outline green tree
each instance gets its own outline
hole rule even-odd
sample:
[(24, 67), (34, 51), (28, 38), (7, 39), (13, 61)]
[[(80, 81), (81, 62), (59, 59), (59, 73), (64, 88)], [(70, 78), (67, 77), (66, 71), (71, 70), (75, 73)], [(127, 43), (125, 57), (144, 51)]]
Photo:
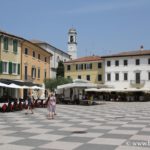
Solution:
[(59, 77), (64, 77), (64, 65), (63, 61), (59, 61), (58, 64), (58, 66), (56, 70), (56, 75), (57, 79)]
[(45, 88), (51, 90), (49, 91), (54, 91), (57, 87), (59, 85), (67, 84), (68, 83), (72, 83), (72, 79), (70, 79), (62, 77), (59, 77), (55, 79), (46, 79), (45, 82)]

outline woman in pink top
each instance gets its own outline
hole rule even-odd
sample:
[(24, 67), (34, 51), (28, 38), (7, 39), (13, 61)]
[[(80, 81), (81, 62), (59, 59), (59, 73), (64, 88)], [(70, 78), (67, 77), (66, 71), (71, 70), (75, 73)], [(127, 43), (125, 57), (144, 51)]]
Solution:
[(55, 111), (56, 105), (56, 97), (52, 94), (51, 94), (48, 99), (48, 106), (47, 107), (49, 112), (48, 117), (49, 118), (51, 118), (51, 116), (53, 120), (54, 118)]

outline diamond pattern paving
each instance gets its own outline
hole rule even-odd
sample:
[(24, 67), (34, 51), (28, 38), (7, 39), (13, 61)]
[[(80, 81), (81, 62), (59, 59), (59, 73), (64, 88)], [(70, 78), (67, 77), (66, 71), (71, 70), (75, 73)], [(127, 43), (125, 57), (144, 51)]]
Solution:
[(111, 150), (150, 150), (150, 102), (101, 102), (104, 104), (88, 106), (72, 105), (57, 105), (57, 114), (54, 119), (48, 120), (47, 117), (47, 108), (40, 108), (34, 109), (34, 114), (25, 115), (25, 111), (20, 111), (9, 113), (0, 113), (0, 150), (54, 150), (98, 150), (102, 149)]

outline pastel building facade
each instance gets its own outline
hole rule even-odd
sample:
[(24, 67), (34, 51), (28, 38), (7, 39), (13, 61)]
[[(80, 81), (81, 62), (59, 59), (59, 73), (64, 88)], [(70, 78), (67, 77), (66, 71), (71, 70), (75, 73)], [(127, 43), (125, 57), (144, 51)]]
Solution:
[(81, 79), (91, 81), (89, 82), (100, 84), (100, 83), (104, 83), (104, 63), (101, 57), (97, 56), (86, 56), (88, 57), (83, 57), (69, 61), (64, 63), (65, 69), (65, 77), (68, 78), (72, 78), (73, 80), (77, 79)]
[(139, 51), (124, 52), (108, 56), (101, 57), (106, 61), (104, 61), (105, 63), (105, 84), (111, 85), (116, 88), (120, 89), (136, 88), (140, 89), (141, 88), (150, 88), (150, 50), (137, 50)]
[(39, 46), (44, 49), (48, 52), (52, 54), (52, 56), (50, 60), (50, 77), (52, 78), (56, 78), (56, 70), (58, 66), (58, 62), (61, 61), (65, 62), (70, 60), (71, 58), (69, 54), (49, 44), (49, 43), (37, 40), (31, 40), (31, 42)]
[[(0, 32), (0, 79), (4, 79), (19, 80), (21, 79), (21, 46), (22, 40), (21, 38), (11, 34), (1, 31)], [(15, 97), (19, 95), (19, 91), (16, 89), (8, 89), (7, 92), (8, 94), (12, 94), (13, 93)], [(2, 96), (2, 94), (6, 92), (6, 88), (2, 88), (1, 86), (0, 91), (0, 96)]]
[[(9, 84), (13, 83), (21, 85), (35, 85), (44, 86), (44, 80), (50, 78), (50, 62), (52, 55), (52, 54), (44, 49), (33, 43), (21, 37), (16, 36), (3, 31), (0, 31), (0, 82), (4, 83)], [(15, 88), (0, 87), (0, 96), (2, 96), (5, 94), (15, 98), (23, 98), (29, 93), (27, 92), (31, 89)]]

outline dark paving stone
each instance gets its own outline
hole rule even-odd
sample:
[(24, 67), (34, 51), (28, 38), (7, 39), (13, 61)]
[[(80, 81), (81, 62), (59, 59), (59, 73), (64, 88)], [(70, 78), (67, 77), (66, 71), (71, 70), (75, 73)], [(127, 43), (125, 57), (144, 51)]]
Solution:
[(51, 129), (55, 130), (60, 129), (60, 126), (50, 125), (50, 124), (46, 126), (41, 126), (37, 128), (47, 129)]
[(118, 146), (111, 145), (107, 145), (93, 144), (86, 144), (82, 145), (75, 149), (73, 150), (116, 150), (114, 149)]
[(65, 137), (61, 139), (57, 140), (59, 141), (72, 142), (76, 142), (85, 143), (93, 139), (94, 138), (84, 137), (72, 137), (68, 136), (70, 137)]
[(144, 127), (118, 127), (117, 130), (140, 130)]
[(51, 134), (62, 135), (66, 135), (67, 136), (73, 134), (69, 131), (62, 131), (56, 130), (54, 131), (48, 132), (46, 133)]
[(33, 139), (22, 139), (24, 140), (19, 140), (15, 142), (10, 143), (12, 144), (17, 145), (25, 145), (35, 147), (49, 143), (50, 141), (41, 140)]
[(113, 129), (88, 129), (88, 132), (98, 133), (102, 133), (106, 134), (108, 132), (112, 130)]
[(136, 134), (141, 135), (143, 135), (150, 136), (150, 131), (140, 131)]
[(117, 139), (128, 139), (133, 135), (120, 134), (105, 134), (99, 137), (104, 138), (111, 138), (114, 139), (112, 138)]
[(13, 133), (5, 135), (6, 136), (11, 136), (18, 137), (22, 137), (27, 138), (32, 136), (39, 135), (35, 133), (21, 132), (15, 132), (17, 133)]
[(16, 127), (11, 127), (3, 128), (3, 130), (9, 130), (18, 131), (27, 130), (29, 128), (22, 127), (18, 127), (14, 126)]
[(59, 150), (61, 149), (56, 149), (52, 148), (54, 149), (48, 148), (49, 149), (45, 148), (36, 148), (31, 150)]

